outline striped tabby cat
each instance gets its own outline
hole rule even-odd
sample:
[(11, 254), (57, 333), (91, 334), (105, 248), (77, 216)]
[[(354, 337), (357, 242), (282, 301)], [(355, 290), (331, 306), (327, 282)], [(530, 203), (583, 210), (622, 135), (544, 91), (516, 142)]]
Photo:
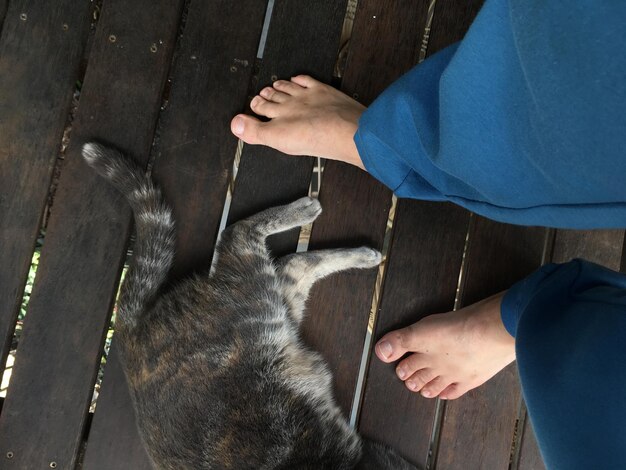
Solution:
[(156, 469), (414, 469), (388, 448), (364, 440), (349, 428), (332, 396), (330, 371), (321, 356), (303, 346), (298, 334), (307, 295), (315, 281), (334, 272), (354, 268), (372, 268), (381, 262), (381, 254), (369, 248), (327, 250), (294, 254), (272, 261), (265, 245), (266, 236), (312, 222), (321, 212), (319, 201), (305, 197), (285, 206), (272, 208), (230, 226), (222, 234), (216, 249), (217, 260), (211, 273), (194, 275), (168, 289), (164, 285), (174, 257), (174, 220), (157, 187), (134, 162), (115, 150), (92, 142), (83, 146), (84, 160), (128, 199), (134, 213), (137, 235), (133, 260), (119, 299), (116, 336), (136, 413), (140, 433)]

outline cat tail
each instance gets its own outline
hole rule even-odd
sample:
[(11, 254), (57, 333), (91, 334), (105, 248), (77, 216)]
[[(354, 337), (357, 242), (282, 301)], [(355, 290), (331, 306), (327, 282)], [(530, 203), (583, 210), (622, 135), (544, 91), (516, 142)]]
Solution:
[(95, 171), (126, 197), (133, 211), (137, 235), (134, 247), (134, 255), (121, 292), (118, 304), (118, 318), (128, 326), (133, 327), (141, 315), (155, 299), (160, 288), (164, 283), (173, 263), (175, 242), (174, 223), (171, 210), (164, 202), (160, 190), (137, 163), (117, 150), (94, 142), (84, 144), (82, 151), (83, 158)]

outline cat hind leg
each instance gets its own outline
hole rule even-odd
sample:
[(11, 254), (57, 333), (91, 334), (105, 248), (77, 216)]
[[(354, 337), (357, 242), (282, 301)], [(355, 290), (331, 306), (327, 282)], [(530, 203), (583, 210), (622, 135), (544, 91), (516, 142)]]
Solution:
[(280, 278), (283, 292), (295, 320), (299, 323), (302, 318), (304, 307), (310, 291), (315, 282), (331, 274), (348, 269), (365, 269), (377, 266), (382, 260), (382, 255), (376, 250), (366, 247), (347, 248), (296, 253), (282, 257), (277, 262), (277, 271)]

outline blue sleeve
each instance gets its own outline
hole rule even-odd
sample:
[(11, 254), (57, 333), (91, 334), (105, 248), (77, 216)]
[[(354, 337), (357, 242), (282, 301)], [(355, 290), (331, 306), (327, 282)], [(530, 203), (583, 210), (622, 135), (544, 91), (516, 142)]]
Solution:
[(463, 41), (435, 54), (404, 75), (381, 95), (362, 115), (355, 137), (357, 148), (367, 170), (401, 197), (454, 202), (488, 218), (516, 224), (574, 228), (624, 227), (626, 223), (626, 131), (626, 56), (621, 49), (626, 40), (626, 2), (595, 2), (592, 8), (584, 0), (543, 2), (515, 0), (487, 0)]
[[(506, 293), (501, 303), (501, 315), (503, 323), (508, 332), (514, 337), (516, 336), (519, 319), (520, 315), (525, 309), (536, 291), (542, 287), (546, 281), (559, 270), (559, 266), (555, 264), (549, 264), (543, 266), (528, 277), (514, 284)], [(577, 269), (577, 265), (572, 262), (567, 269)], [(564, 274), (562, 269), (560, 275)]]
[(626, 417), (626, 369), (624, 365), (626, 356), (626, 275), (583, 260), (574, 260), (566, 264), (545, 266), (509, 290), (502, 301), (502, 318), (508, 330), (514, 334), (518, 372), (531, 423), (547, 468), (580, 470), (592, 468), (613, 469), (626, 468), (626, 449), (624, 445), (623, 428)]
[(569, 303), (578, 302), (595, 296), (595, 300), (599, 302), (606, 302), (611, 300), (603, 286), (609, 286), (613, 289), (623, 289), (618, 292), (621, 300), (626, 304), (626, 276), (587, 261), (576, 259), (564, 264), (551, 264), (545, 265), (526, 278), (516, 283), (506, 292), (501, 304), (501, 316), (505, 327), (512, 336), (517, 337), (518, 327), (524, 314), (531, 306), (533, 310), (548, 310), (556, 308), (563, 309)]

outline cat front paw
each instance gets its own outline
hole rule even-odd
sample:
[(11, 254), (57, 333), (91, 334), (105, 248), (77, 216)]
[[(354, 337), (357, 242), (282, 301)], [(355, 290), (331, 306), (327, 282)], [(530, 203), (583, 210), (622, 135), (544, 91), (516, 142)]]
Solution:
[(318, 199), (307, 197), (303, 197), (290, 204), (290, 208), (297, 216), (301, 223), (300, 225), (304, 225), (313, 222), (322, 212), (322, 208)]
[(359, 266), (357, 267), (365, 268), (369, 268), (377, 266), (382, 262), (382, 254), (377, 250), (373, 249), (369, 247), (361, 247), (355, 249), (355, 257), (357, 258)]

